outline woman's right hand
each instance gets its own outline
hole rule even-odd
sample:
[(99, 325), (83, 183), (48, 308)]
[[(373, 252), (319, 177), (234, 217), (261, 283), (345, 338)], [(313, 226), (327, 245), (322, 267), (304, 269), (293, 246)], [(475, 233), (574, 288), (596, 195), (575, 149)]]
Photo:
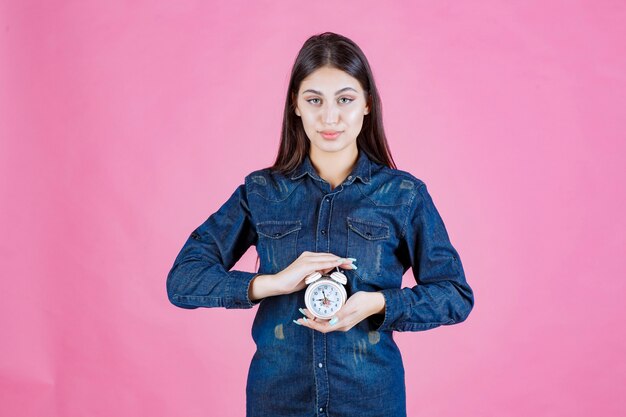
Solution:
[(318, 271), (324, 274), (334, 269), (338, 266), (345, 269), (352, 269), (353, 258), (342, 258), (331, 253), (313, 252), (305, 251), (293, 262), (285, 269), (274, 275), (277, 284), (282, 294), (287, 294), (299, 291), (306, 287), (305, 280), (306, 276), (314, 272)]

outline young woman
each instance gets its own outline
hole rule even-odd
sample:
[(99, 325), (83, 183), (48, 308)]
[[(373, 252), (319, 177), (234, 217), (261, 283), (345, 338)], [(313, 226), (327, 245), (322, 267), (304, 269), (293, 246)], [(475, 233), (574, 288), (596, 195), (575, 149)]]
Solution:
[[(331, 416), (406, 416), (404, 371), (401, 354), (393, 338), (393, 331), (421, 331), (464, 321), (474, 306), (473, 292), (467, 282), (461, 262), (424, 182), (407, 172), (395, 168), (383, 129), (380, 98), (367, 60), (359, 47), (345, 36), (327, 32), (309, 38), (302, 47), (293, 66), (285, 107), (280, 147), (274, 166), (251, 172), (223, 206), (190, 234), (167, 277), (168, 300), (182, 308), (214, 307), (249, 308), (259, 305), (251, 332), (257, 348), (250, 365), (247, 384), (247, 416)], [(305, 308), (306, 277), (314, 273), (329, 274), (335, 271), (344, 274), (347, 299), (330, 320)], [(251, 245), (255, 245), (260, 261), (258, 272), (230, 270)], [(411, 267), (417, 286), (402, 288), (402, 275)], [(326, 305), (331, 295), (325, 293), (315, 300)]]

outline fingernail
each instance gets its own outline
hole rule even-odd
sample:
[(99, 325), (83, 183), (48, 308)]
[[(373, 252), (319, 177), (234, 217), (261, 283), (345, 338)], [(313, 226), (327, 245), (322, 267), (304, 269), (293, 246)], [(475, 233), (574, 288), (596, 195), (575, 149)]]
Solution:
[(305, 323), (308, 323), (308, 321), (306, 317), (304, 317), (302, 318)]
[(338, 318), (336, 317), (334, 317), (330, 320), (329, 325), (333, 326), (334, 325), (338, 322)]
[(355, 258), (345, 258), (351, 260), (354, 262), (358, 259)]
[(301, 326), (302, 324), (295, 320), (293, 320), (294, 323)]
[(357, 269), (357, 266), (353, 264), (351, 265), (352, 269)]
[(305, 317), (306, 315), (303, 309), (301, 308), (299, 308), (299, 310), (301, 313), (301, 315), (302, 313)]

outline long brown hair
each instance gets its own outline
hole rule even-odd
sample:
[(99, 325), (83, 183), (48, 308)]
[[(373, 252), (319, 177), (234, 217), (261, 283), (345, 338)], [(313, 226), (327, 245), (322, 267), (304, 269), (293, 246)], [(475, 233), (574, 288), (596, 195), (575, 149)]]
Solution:
[(302, 80), (321, 67), (328, 66), (340, 69), (358, 80), (365, 93), (366, 99), (370, 107), (369, 113), (365, 115), (361, 131), (357, 137), (357, 147), (365, 152), (371, 160), (394, 169), (397, 168), (390, 152), (383, 126), (382, 115), (382, 105), (369, 64), (362, 50), (351, 40), (344, 36), (329, 31), (309, 37), (305, 42), (299, 52), (292, 68), (284, 111), (280, 144), (276, 159), (271, 169), (285, 174), (290, 172), (302, 163), (305, 156), (309, 151), (310, 144), (303, 127), (301, 119), (295, 114), (295, 109), (298, 93)]

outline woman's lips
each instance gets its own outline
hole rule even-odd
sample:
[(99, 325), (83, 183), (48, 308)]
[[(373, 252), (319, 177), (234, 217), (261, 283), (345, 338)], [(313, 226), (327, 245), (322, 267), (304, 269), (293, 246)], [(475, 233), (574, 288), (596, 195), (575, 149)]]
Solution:
[(322, 136), (326, 139), (334, 139), (338, 137), (342, 132), (320, 132)]

